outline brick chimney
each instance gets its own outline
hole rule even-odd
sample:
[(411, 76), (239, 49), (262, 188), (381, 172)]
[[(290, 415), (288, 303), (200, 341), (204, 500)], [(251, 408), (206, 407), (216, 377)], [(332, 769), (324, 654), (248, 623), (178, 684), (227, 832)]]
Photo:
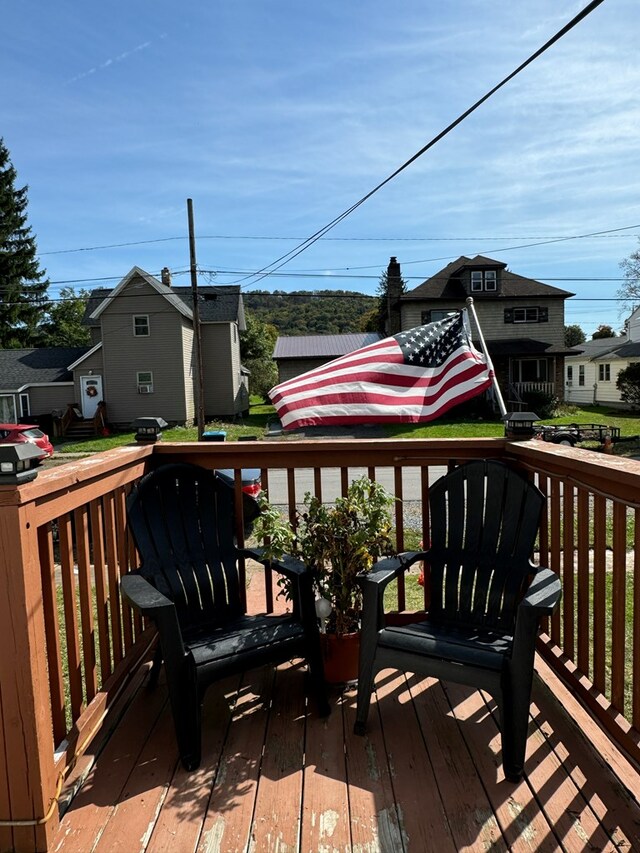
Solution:
[(164, 267), (161, 271), (161, 279), (162, 283), (168, 287), (172, 287), (172, 278), (170, 269), (168, 267)]
[(402, 330), (401, 325), (400, 298), (403, 292), (403, 285), (400, 265), (395, 256), (391, 256), (387, 270), (387, 335), (393, 335), (398, 333)]

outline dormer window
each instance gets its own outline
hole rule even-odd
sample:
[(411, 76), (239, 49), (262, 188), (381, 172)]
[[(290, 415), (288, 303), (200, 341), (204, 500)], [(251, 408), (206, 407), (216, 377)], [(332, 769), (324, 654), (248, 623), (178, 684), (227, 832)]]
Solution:
[(497, 289), (497, 274), (495, 270), (471, 270), (471, 290), (473, 293), (482, 292), (495, 292)]

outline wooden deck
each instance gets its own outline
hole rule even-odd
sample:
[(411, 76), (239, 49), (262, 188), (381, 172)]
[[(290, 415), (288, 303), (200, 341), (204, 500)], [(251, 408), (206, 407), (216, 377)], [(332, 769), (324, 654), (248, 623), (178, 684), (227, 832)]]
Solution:
[[(505, 781), (500, 768), (499, 737), (491, 700), (476, 691), (388, 671), (380, 673), (367, 738), (354, 737), (355, 689), (334, 690), (332, 716), (322, 721), (304, 701), (302, 666), (294, 662), (275, 669), (267, 667), (210, 689), (205, 702), (202, 766), (196, 773), (186, 774), (178, 761), (164, 685), (151, 690), (144, 679), (114, 713), (121, 719), (102, 749), (64, 815), (53, 850), (82, 853), (93, 851), (207, 851), (337, 852), (414, 851), (597, 850), (640, 850), (640, 808), (627, 790), (640, 791), (640, 779), (540, 661), (541, 678), (534, 689), (525, 778), (518, 786)], [(89, 765), (84, 763), (69, 781), (76, 785)]]

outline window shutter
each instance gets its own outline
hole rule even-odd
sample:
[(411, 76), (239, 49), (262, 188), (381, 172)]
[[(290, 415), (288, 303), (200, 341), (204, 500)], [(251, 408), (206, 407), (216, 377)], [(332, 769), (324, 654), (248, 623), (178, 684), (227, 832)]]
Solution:
[(548, 308), (539, 308), (538, 311), (538, 322), (548, 322)]
[(504, 309), (504, 323), (507, 324), (511, 324), (514, 322), (513, 317), (513, 309)]

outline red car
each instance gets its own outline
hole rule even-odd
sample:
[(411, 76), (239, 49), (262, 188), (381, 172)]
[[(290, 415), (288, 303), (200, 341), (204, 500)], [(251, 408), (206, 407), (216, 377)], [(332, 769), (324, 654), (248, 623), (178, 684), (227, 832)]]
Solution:
[(53, 456), (54, 449), (48, 437), (37, 425), (23, 424), (0, 424), (0, 444), (7, 444), (30, 443), (34, 444), (42, 450), (43, 454), (42, 459)]

